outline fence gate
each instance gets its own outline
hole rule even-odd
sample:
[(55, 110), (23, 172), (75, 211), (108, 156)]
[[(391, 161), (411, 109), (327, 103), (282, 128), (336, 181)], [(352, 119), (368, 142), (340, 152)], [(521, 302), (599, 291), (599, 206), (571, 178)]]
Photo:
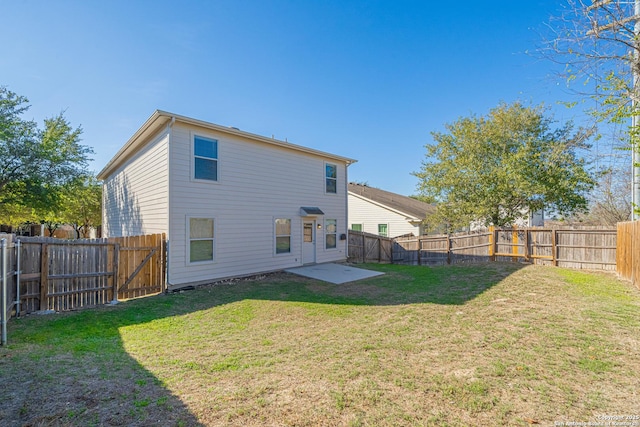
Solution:
[(371, 262), (388, 263), (393, 262), (392, 255), (393, 239), (364, 232), (349, 230), (348, 235), (348, 258), (355, 262)]
[(122, 300), (144, 296), (165, 291), (165, 274), (166, 270), (165, 261), (165, 234), (154, 234), (152, 235), (111, 238), (107, 240), (115, 245), (117, 258), (116, 262), (117, 268), (115, 274), (117, 278), (117, 299)]

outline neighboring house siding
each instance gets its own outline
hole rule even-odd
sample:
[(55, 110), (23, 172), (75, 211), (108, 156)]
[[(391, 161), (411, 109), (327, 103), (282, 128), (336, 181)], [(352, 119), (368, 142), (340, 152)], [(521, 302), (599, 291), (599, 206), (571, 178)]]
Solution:
[(349, 221), (348, 222), (349, 227), (353, 224), (362, 224), (362, 231), (374, 234), (378, 234), (378, 224), (388, 224), (388, 237), (395, 237), (411, 233), (415, 235), (420, 235), (420, 229), (419, 225), (412, 225), (406, 215), (402, 215), (395, 211), (389, 209), (353, 194), (349, 193), (348, 200)]
[[(544, 227), (544, 210), (537, 211), (532, 214), (528, 214), (528, 210), (523, 208), (522, 212), (522, 216), (514, 220), (512, 226), (517, 228), (538, 227)], [(484, 222), (478, 221), (474, 221), (470, 224), (469, 229), (471, 231), (482, 231), (488, 229)]]
[(148, 144), (105, 180), (103, 184), (103, 236), (108, 237), (128, 236), (166, 232), (168, 225), (168, 144), (169, 137), (167, 131), (163, 131)]
[[(346, 260), (346, 241), (338, 238), (347, 231), (346, 194), (347, 165), (321, 157), (249, 140), (236, 136), (176, 123), (172, 129), (170, 169), (170, 179), (169, 284), (176, 285), (293, 267), (302, 263), (302, 222), (300, 206), (317, 206), (326, 214), (316, 219), (323, 224), (322, 230), (317, 230), (316, 259), (317, 263)], [(188, 236), (187, 217), (214, 218), (214, 263), (190, 264), (187, 255)], [(218, 182), (193, 181), (192, 177), (192, 136), (195, 131), (198, 135), (218, 140)], [(275, 255), (274, 238), (274, 218), (291, 218), (291, 253)], [(337, 249), (325, 250), (324, 219), (338, 219)], [(337, 164), (338, 170), (337, 194), (325, 194), (325, 162)]]

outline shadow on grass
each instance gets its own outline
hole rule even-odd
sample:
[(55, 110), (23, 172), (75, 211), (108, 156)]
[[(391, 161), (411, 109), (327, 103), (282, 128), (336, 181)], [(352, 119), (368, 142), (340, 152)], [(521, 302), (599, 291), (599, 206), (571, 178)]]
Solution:
[[(170, 391), (170, 385), (164, 383), (130, 354), (121, 333), (122, 328), (135, 325), (150, 324), (156, 320), (180, 316), (243, 300), (291, 301), (309, 303), (383, 306), (419, 303), (448, 304), (452, 305), (463, 304), (479, 295), (522, 267), (514, 262), (433, 268), (391, 265), (362, 265), (358, 267), (382, 271), (384, 275), (356, 282), (337, 285), (284, 273), (271, 274), (252, 280), (240, 280), (188, 291), (130, 301), (116, 306), (55, 315), (11, 320), (9, 324), (9, 346), (0, 348), (0, 377), (3, 383), (0, 395), (0, 426), (35, 425), (155, 425), (200, 426), (198, 419), (184, 401)], [(167, 336), (163, 345), (172, 347), (172, 337)]]
[(148, 370), (128, 354), (120, 335), (120, 328), (178, 314), (171, 310), (161, 296), (114, 306), (43, 316), (32, 315), (25, 318), (12, 320), (9, 324), (9, 345), (0, 349), (0, 376), (2, 383), (0, 394), (0, 426), (148, 426), (155, 425), (178, 426), (197, 426), (201, 425), (185, 404)]
[[(460, 305), (475, 298), (524, 266), (524, 264), (512, 262), (508, 263), (489, 263), (431, 267), (421, 266), (378, 264), (360, 264), (355, 267), (384, 272), (384, 275), (365, 280), (337, 285), (301, 278), (296, 280), (308, 284), (306, 289), (295, 287), (286, 297), (306, 302), (364, 305), (376, 305), (380, 306), (419, 303), (427, 303), (453, 305)], [(272, 299), (267, 292), (260, 296), (265, 299)]]

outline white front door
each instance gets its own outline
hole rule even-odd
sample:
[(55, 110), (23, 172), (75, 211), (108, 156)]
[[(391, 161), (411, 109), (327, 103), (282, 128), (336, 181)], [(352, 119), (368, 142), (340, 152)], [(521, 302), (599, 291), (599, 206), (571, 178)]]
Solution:
[(316, 235), (315, 231), (316, 227), (316, 222), (313, 220), (304, 220), (303, 223), (303, 264), (316, 263)]

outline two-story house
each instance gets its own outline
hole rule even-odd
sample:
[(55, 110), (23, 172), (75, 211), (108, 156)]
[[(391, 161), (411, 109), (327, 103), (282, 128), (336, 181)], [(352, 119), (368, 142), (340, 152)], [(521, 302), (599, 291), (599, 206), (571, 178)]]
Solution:
[(226, 278), (284, 269), (311, 263), (342, 261), (347, 258), (347, 169), (355, 160), (223, 126), (162, 111), (156, 111), (115, 155), (97, 176), (103, 183), (103, 232), (106, 237), (166, 233), (168, 241), (167, 262), (167, 281), (169, 289)]

